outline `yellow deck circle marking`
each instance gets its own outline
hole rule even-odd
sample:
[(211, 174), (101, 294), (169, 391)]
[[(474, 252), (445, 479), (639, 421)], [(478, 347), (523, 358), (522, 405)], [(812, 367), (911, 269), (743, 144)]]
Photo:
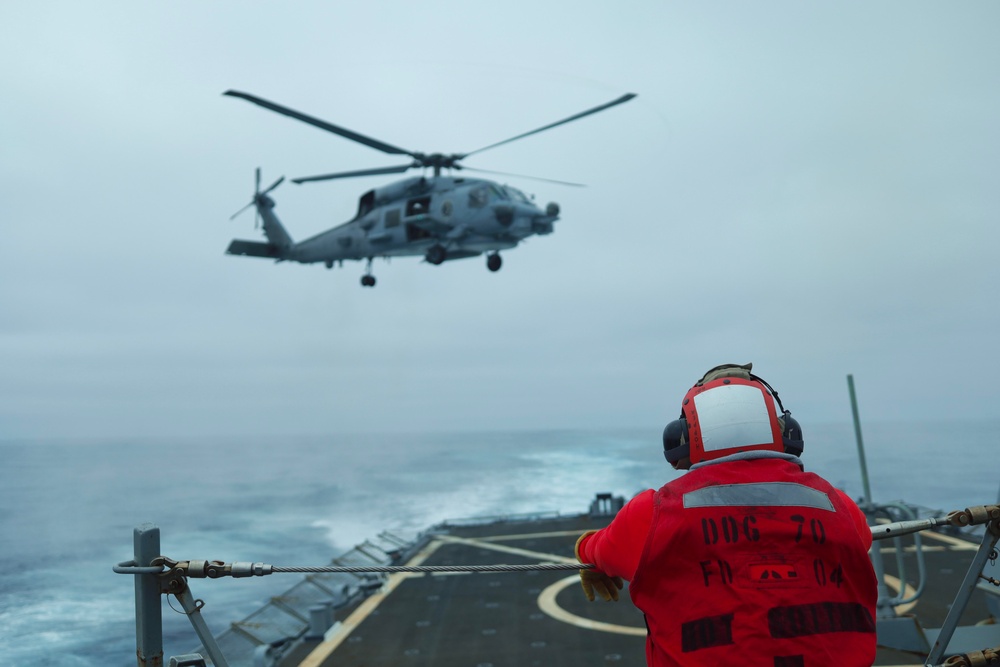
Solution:
[(645, 627), (639, 628), (596, 621), (579, 616), (566, 611), (559, 606), (556, 600), (558, 593), (568, 586), (579, 582), (579, 575), (572, 575), (554, 583), (542, 591), (538, 598), (538, 606), (545, 613), (557, 620), (582, 628), (593, 630), (646, 637), (647, 632)]
[[(571, 613), (561, 608), (556, 600), (558, 593), (569, 586), (580, 581), (578, 575), (572, 575), (554, 583), (541, 592), (537, 601), (540, 610), (555, 619), (579, 627), (592, 630), (639, 636), (646, 636), (646, 629), (591, 620)], [(900, 581), (890, 575), (885, 575), (889, 586), (899, 592)], [(915, 605), (915, 601), (895, 608), (897, 614), (906, 613)], [(911, 595), (914, 591), (911, 586), (906, 585), (905, 589), (906, 595)]]

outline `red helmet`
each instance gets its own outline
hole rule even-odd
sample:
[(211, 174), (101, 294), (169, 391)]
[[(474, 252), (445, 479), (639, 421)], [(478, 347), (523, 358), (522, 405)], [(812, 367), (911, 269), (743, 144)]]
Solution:
[(743, 366), (731, 365), (718, 366), (710, 371), (688, 391), (683, 401), (681, 417), (666, 426), (663, 436), (665, 458), (676, 467), (685, 467), (683, 459), (687, 458), (693, 464), (745, 451), (764, 450), (783, 452), (789, 449), (788, 435), (797, 435), (797, 452), (793, 446), (790, 451), (797, 454), (801, 452), (801, 434), (786, 433), (794, 425), (797, 430), (799, 425), (783, 409), (779, 412), (780, 400), (776, 403), (776, 395), (766, 382), (750, 373), (751, 363)]

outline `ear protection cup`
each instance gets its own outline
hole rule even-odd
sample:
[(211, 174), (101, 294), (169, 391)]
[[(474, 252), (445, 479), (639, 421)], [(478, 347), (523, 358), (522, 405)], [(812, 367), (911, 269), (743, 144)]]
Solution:
[(782, 435), (783, 442), (786, 452), (795, 456), (800, 456), (804, 448), (804, 442), (801, 427), (797, 421), (791, 415), (790, 411), (785, 411), (783, 415), (784, 425), (784, 429)]
[(677, 467), (678, 462), (683, 458), (690, 456), (690, 451), (688, 443), (688, 427), (686, 419), (682, 417), (671, 422), (665, 427), (663, 434), (663, 443), (664, 455), (666, 459), (672, 466)]

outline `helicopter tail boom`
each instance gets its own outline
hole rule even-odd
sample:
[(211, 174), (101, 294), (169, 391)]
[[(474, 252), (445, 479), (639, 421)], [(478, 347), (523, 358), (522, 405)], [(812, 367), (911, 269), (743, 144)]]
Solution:
[(258, 257), (278, 259), (282, 259), (284, 254), (282, 248), (276, 245), (269, 243), (241, 240), (236, 239), (232, 241), (225, 254)]

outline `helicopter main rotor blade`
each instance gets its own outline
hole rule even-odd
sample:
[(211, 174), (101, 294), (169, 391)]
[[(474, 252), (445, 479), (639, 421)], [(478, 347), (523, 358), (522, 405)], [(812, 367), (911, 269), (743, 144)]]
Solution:
[(610, 102), (579, 113), (564, 119), (516, 136), (464, 154), (460, 157), (464, 158), (477, 153), (535, 134), (584, 117), (623, 103), (635, 98), (637, 95), (632, 93), (628, 93)]
[(308, 177), (303, 177), (291, 179), (294, 183), (300, 184), (308, 182), (363, 176), (402, 173), (420, 164), (410, 164), (397, 166), (335, 173)]
[(233, 220), (256, 203), (252, 201), (249, 203), (231, 216), (230, 215), (230, 220)]
[(343, 137), (389, 154), (398, 154), (413, 155), (411, 152), (332, 124), (249, 94), (233, 90), (222, 93), (227, 96), (239, 97), (258, 105), (281, 114), (294, 118)]
[(520, 178), (546, 182), (568, 186), (577, 187), (588, 187), (584, 184), (576, 183), (544, 178), (506, 172), (496, 171), (465, 167), (463, 165), (462, 170), (499, 175), (510, 176)]
[(259, 195), (264, 195), (275, 189), (277, 187), (285, 180), (284, 176), (280, 177), (272, 184), (266, 189), (259, 193)]

